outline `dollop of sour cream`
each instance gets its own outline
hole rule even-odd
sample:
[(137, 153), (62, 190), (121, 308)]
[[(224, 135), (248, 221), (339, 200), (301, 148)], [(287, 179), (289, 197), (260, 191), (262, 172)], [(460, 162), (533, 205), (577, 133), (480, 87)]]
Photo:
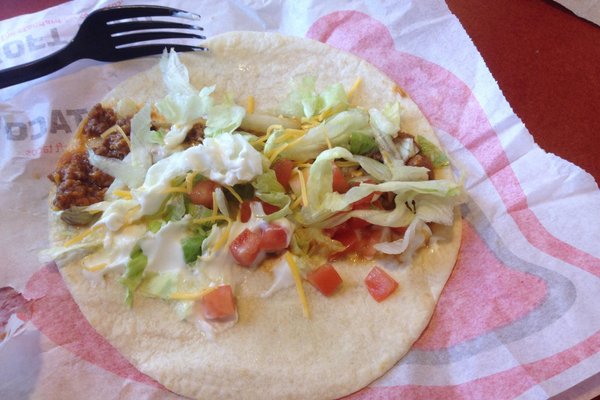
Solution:
[(181, 152), (175, 153), (159, 161), (149, 168), (143, 184), (139, 188), (132, 190), (132, 196), (141, 206), (141, 215), (148, 215), (157, 212), (167, 195), (167, 191), (173, 178), (184, 175), (189, 171), (196, 171), (214, 181), (226, 185), (232, 186), (238, 183), (248, 182), (263, 173), (262, 156), (244, 137), (238, 134), (224, 133), (212, 138), (206, 138), (202, 144), (191, 147)]
[(143, 252), (147, 257), (147, 262), (146, 271), (163, 272), (186, 269), (186, 264), (181, 246), (181, 242), (188, 234), (188, 230), (189, 218), (185, 218), (180, 221), (175, 222), (171, 221), (166, 224), (156, 233), (148, 232), (140, 242), (140, 246)]

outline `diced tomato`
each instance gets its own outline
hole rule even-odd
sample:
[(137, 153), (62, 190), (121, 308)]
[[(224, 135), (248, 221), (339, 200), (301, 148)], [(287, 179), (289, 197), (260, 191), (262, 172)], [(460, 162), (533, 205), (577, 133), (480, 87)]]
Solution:
[(278, 207), (257, 199), (249, 201), (244, 201), (240, 206), (240, 221), (244, 223), (250, 219), (252, 211), (251, 210), (251, 203), (254, 201), (259, 201), (262, 205), (264, 213), (268, 215), (280, 210)]
[(290, 190), (290, 180), (292, 176), (292, 172), (294, 167), (293, 161), (288, 159), (280, 159), (275, 161), (271, 167), (274, 171), (278, 182), (287, 190)]
[(207, 180), (202, 180), (193, 186), (191, 193), (189, 195), (191, 202), (198, 205), (202, 205), (208, 208), (212, 209), (213, 205), (213, 193), (219, 185), (213, 181)]
[(205, 319), (210, 320), (225, 321), (235, 317), (236, 310), (235, 299), (230, 285), (221, 285), (202, 296), (200, 300), (200, 308)]
[(286, 249), (289, 243), (288, 240), (288, 234), (286, 229), (278, 225), (274, 224), (270, 224), (262, 231), (261, 236), (259, 247), (263, 250), (267, 252), (272, 252), (281, 250)]
[(326, 296), (332, 295), (338, 288), (342, 284), (342, 279), (338, 273), (335, 269), (331, 264), (325, 264), (310, 272), (307, 276), (307, 280), (317, 289)]
[(348, 226), (344, 226), (336, 231), (332, 238), (333, 239), (340, 242), (345, 246), (346, 246), (346, 250), (353, 248), (357, 245), (359, 241), (359, 237), (355, 229)]
[(337, 229), (331, 238), (342, 243), (345, 247), (343, 250), (330, 256), (329, 259), (331, 261), (342, 258), (350, 253), (354, 252), (360, 244), (360, 238), (356, 230), (350, 227), (346, 223), (343, 226)]
[(349, 184), (342, 172), (341, 169), (334, 164), (333, 167), (333, 180), (332, 187), (333, 191), (340, 193), (346, 193), (350, 188)]
[(353, 210), (360, 209), (368, 209), (377, 208), (381, 209), (383, 208), (378, 200), (379, 196), (380, 196), (380, 192), (374, 192), (362, 198), (351, 204)]
[(260, 248), (261, 236), (260, 232), (254, 232), (248, 229), (245, 229), (234, 239), (230, 245), (230, 253), (241, 266), (249, 267), (253, 264), (260, 252)]
[(366, 277), (364, 281), (370, 294), (377, 302), (381, 302), (390, 296), (395, 291), (399, 284), (389, 275), (384, 271), (378, 267), (373, 267)]
[(246, 223), (250, 219), (251, 215), (250, 201), (243, 201), (240, 205), (240, 220), (242, 223)]
[(348, 220), (348, 226), (354, 229), (362, 229), (367, 227), (371, 225), (370, 223), (362, 219), (354, 217), (353, 217)]
[(265, 213), (265, 214), (269, 215), (280, 210), (280, 208), (274, 205), (261, 201), (262, 206)]

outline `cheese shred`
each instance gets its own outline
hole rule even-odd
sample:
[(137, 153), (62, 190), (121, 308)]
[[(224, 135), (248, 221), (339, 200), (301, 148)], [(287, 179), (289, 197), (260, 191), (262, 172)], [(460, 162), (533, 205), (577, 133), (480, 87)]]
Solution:
[(301, 192), (302, 203), (304, 207), (308, 207), (308, 199), (307, 194), (306, 183), (304, 179), (304, 175), (302, 171), (298, 168), (295, 168), (295, 171), (298, 173)]
[(214, 250), (215, 252), (220, 250), (222, 246), (224, 246), (227, 242), (231, 228), (232, 223), (231, 219), (227, 219), (227, 226), (224, 231), (216, 242), (215, 241)]
[(94, 266), (89, 266), (89, 267), (84, 265), (84, 269), (91, 272), (96, 272), (106, 268), (107, 264), (106, 263), (102, 263)]
[(233, 187), (227, 185), (223, 185), (224, 188), (231, 193), (236, 200), (241, 204), (243, 201), (243, 200), (239, 194), (235, 191)]
[(303, 314), (305, 318), (310, 319), (310, 314), (307, 300), (302, 283), (298, 268), (293, 256), (290, 252), (285, 253), (285, 258), (292, 273), (293, 278), (296, 286), (297, 291), (303, 310)]
[(170, 299), (175, 300), (197, 300), (209, 293), (215, 289), (215, 287), (211, 287), (197, 292), (188, 292), (190, 293), (182, 292), (175, 292), (170, 295)]
[(170, 187), (165, 189), (160, 193), (168, 194), (169, 193), (188, 193), (186, 187)]
[(247, 113), (250, 114), (254, 113), (255, 105), (255, 100), (253, 96), (249, 96), (247, 100)]
[(348, 97), (351, 98), (359, 86), (362, 82), (362, 78), (358, 77), (351, 88), (348, 92)]
[(76, 235), (64, 243), (64, 247), (69, 247), (81, 241), (85, 238), (99, 229), (103, 227), (102, 225), (96, 225)]
[(215, 217), (218, 215), (218, 204), (216, 195), (216, 191), (213, 191), (212, 194), (212, 216)]
[(208, 222), (223, 221), (229, 221), (230, 219), (222, 215), (219, 215), (215, 216), (207, 217), (195, 219), (192, 220), (192, 223), (197, 224), (203, 224)]
[(193, 187), (193, 182), (195, 178), (198, 174), (198, 172), (189, 172), (186, 176), (185, 182), (186, 186), (186, 191), (189, 195), (192, 191)]
[(112, 192), (115, 196), (128, 200), (130, 200), (132, 199), (132, 195), (130, 191), (117, 189)]

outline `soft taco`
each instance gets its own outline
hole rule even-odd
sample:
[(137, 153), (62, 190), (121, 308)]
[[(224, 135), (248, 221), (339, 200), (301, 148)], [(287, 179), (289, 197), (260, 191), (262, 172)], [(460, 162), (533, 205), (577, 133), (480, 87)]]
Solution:
[(461, 201), (461, 188), (452, 178), (447, 160), (430, 125), (409, 97), (388, 78), (365, 61), (318, 42), (270, 33), (232, 32), (207, 40), (207, 54), (164, 54), (159, 66), (126, 80), (91, 110), (51, 177), (57, 188), (50, 196), (53, 248), (46, 254), (59, 261), (61, 273), (79, 307), (92, 326), (140, 370), (179, 395), (196, 398), (338, 398), (366, 386), (398, 362), (424, 330), (456, 261), (461, 237), (461, 220), (455, 206)]

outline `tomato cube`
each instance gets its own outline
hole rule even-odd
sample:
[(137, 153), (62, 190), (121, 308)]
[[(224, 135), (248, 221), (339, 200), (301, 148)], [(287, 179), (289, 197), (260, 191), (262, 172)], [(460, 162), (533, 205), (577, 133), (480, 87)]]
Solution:
[(340, 193), (346, 193), (350, 188), (349, 184), (340, 168), (333, 164), (333, 180), (332, 187), (333, 191)]
[(331, 296), (338, 288), (342, 284), (342, 279), (338, 273), (335, 269), (331, 264), (325, 264), (310, 272), (307, 276), (307, 280), (317, 289), (325, 296)]
[(221, 285), (202, 296), (200, 300), (200, 307), (204, 318), (208, 320), (225, 321), (235, 317), (236, 310), (235, 299), (230, 285)]
[(260, 252), (260, 246), (261, 236), (260, 232), (254, 232), (248, 229), (245, 229), (230, 243), (230, 252), (234, 259), (242, 266), (249, 267), (253, 264)]
[(287, 231), (284, 227), (274, 224), (270, 224), (261, 232), (261, 239), (259, 247), (266, 252), (270, 252), (279, 251), (287, 248), (289, 244)]
[(384, 271), (378, 267), (373, 267), (366, 277), (364, 281), (370, 294), (377, 302), (381, 302), (390, 296), (395, 291), (399, 284), (389, 275)]
[(213, 193), (219, 185), (213, 181), (207, 180), (203, 180), (194, 185), (189, 195), (190, 200), (193, 204), (202, 205), (208, 208), (212, 209), (213, 205)]
[(277, 181), (287, 190), (290, 190), (290, 181), (292, 173), (294, 166), (294, 161), (287, 159), (280, 159), (275, 161), (271, 167), (274, 171), (276, 176)]

